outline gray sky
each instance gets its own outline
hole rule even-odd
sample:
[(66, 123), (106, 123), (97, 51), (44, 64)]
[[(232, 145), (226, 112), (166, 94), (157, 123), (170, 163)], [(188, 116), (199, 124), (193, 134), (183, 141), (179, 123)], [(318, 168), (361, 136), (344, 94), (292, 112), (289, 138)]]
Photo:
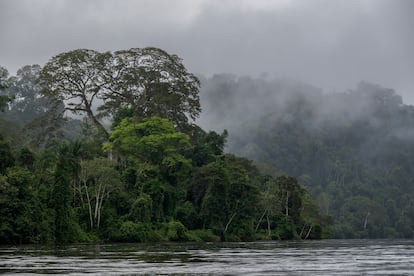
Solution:
[(0, 0), (0, 65), (6, 67), (12, 75), (20, 67), (27, 64), (45, 64), (50, 57), (62, 52), (79, 48), (88, 48), (102, 51), (126, 49), (137, 47), (155, 46), (180, 56), (190, 71), (208, 76), (215, 73), (230, 73), (257, 76), (267, 72), (271, 76), (292, 78), (310, 83), (329, 91), (341, 91), (354, 88), (357, 82), (364, 80), (394, 89), (403, 96), (406, 103), (414, 104), (414, 1), (408, 0), (169, 0)]

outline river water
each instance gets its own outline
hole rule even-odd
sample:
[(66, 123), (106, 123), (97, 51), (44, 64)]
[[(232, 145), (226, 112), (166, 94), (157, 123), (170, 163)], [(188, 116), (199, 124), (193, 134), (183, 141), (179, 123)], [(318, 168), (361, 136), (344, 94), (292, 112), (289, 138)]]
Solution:
[(323, 240), (321, 241), (282, 241), (239, 243), (181, 243), (135, 244), (72, 245), (63, 247), (30, 246), (0, 247), (0, 274), (39, 275), (43, 274), (88, 275), (111, 275), (160, 274), (164, 275), (173, 274), (254, 275), (414, 275), (414, 241), (408, 240)]

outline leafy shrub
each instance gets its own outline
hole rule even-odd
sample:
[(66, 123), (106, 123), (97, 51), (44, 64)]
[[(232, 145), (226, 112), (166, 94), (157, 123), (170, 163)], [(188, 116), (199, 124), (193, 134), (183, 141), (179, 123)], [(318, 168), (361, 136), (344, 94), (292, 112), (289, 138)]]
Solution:
[(150, 240), (153, 235), (153, 230), (152, 230), (150, 225), (145, 223), (139, 222), (135, 223), (131, 221), (127, 221), (122, 223), (119, 231), (118, 241), (127, 242), (146, 242)]
[(199, 229), (200, 230), (192, 230), (187, 232), (187, 236), (189, 239), (189, 241), (193, 241), (200, 242), (198, 241), (209, 242), (216, 242), (220, 241), (220, 237), (216, 235), (213, 234), (212, 230), (208, 229), (207, 230), (203, 230)]

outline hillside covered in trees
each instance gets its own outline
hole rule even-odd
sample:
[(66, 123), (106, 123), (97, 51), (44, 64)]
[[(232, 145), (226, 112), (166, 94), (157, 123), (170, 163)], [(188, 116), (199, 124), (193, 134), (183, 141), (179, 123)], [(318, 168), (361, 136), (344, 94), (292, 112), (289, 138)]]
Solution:
[(60, 54), (52, 58), (43, 68), (37, 65), (23, 66), (14, 77), (9, 75), (6, 69), (1, 68), (0, 159), (0, 243), (60, 243), (94, 241), (138, 242), (161, 241), (245, 241), (257, 239), (318, 239), (330, 236), (331, 217), (322, 214), (309, 193), (295, 178), (284, 175), (274, 177), (260, 173), (252, 161), (223, 151), (228, 134), (203, 129), (194, 123), (201, 111), (199, 96), (200, 83), (198, 78), (187, 71), (178, 57), (156, 48), (143, 48), (104, 53), (81, 49)]
[(323, 93), (320, 89), (299, 82), (283, 79), (270, 80), (245, 77), (238, 78), (230, 75), (218, 75), (202, 80), (201, 100), (204, 110), (199, 122), (201, 126), (219, 131), (226, 128), (229, 132), (228, 143), (226, 151), (255, 160), (261, 170), (274, 175), (289, 175), (295, 177), (309, 189), (324, 214), (331, 216), (334, 221), (333, 238), (414, 238), (414, 194), (413, 190), (414, 172), (414, 107), (403, 103), (402, 99), (394, 90), (384, 88), (378, 85), (361, 82), (355, 89), (340, 93)]

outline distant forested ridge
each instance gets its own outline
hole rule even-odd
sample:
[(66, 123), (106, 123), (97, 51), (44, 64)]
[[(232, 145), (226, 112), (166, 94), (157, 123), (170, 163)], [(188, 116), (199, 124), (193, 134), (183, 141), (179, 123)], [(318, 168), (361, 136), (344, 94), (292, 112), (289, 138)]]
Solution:
[(80, 49), (62, 53), (50, 59), (46, 66), (28, 65), (20, 69), (15, 76), (10, 76), (4, 67), (0, 72), (0, 243), (63, 243), (93, 241), (140, 242), (163, 241), (246, 241), (258, 239), (318, 239), (330, 236), (331, 218), (321, 212), (308, 191), (296, 178), (279, 174), (277, 178), (260, 173), (257, 167), (248, 159), (224, 152), (228, 132), (206, 131), (194, 123), (201, 113), (199, 94), (200, 80), (184, 67), (180, 58), (157, 48), (142, 48), (102, 53), (92, 50)]
[(218, 75), (202, 80), (201, 100), (204, 110), (199, 122), (201, 126), (219, 131), (224, 128), (230, 131), (226, 151), (255, 160), (262, 170), (275, 175), (289, 175), (295, 177), (311, 191), (323, 214), (331, 216), (334, 221), (333, 238), (414, 238), (414, 107), (403, 103), (402, 99), (394, 90), (385, 88), (378, 85), (362, 82), (354, 89), (339, 93), (323, 93), (320, 89), (299, 82), (283, 79), (270, 80), (245, 77), (240, 78), (229, 75)]

